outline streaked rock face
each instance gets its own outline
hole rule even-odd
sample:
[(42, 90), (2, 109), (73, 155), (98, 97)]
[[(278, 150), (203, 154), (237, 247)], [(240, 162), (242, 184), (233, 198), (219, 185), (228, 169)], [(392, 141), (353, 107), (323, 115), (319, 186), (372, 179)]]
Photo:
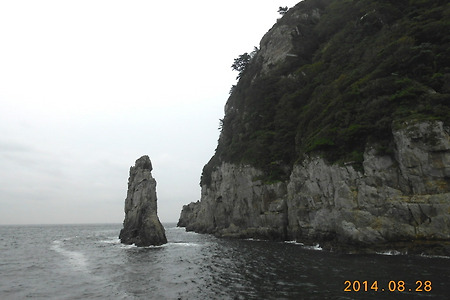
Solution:
[(130, 168), (127, 197), (125, 201), (125, 214), (124, 227), (121, 231), (119, 237), (122, 243), (129, 244), (134, 244), (137, 246), (161, 245), (167, 242), (164, 228), (160, 222), (157, 213), (156, 182), (151, 173), (152, 169), (152, 165), (148, 156), (143, 156), (136, 161), (135, 166)]
[(276, 239), (295, 239), (299, 241), (332, 242), (336, 244), (363, 247), (373, 247), (406, 241), (443, 244), (440, 251), (450, 253), (450, 163), (450, 141), (448, 129), (439, 120), (399, 125), (393, 132), (395, 147), (393, 156), (378, 155), (374, 147), (367, 146), (364, 156), (363, 170), (355, 170), (352, 165), (331, 165), (319, 157), (311, 157), (294, 166), (289, 181), (270, 184), (264, 184), (257, 179), (261, 172), (251, 166), (240, 166), (224, 163), (212, 173), (212, 185), (202, 187), (201, 201), (184, 206), (178, 226), (185, 226), (189, 230), (211, 233), (221, 236), (250, 237)]

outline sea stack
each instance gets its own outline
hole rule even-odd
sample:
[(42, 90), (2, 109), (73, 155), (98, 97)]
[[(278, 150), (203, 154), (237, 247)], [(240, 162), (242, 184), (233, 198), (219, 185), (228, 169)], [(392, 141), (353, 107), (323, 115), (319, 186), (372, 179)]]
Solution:
[(156, 180), (151, 176), (152, 166), (149, 156), (145, 155), (135, 161), (135, 166), (130, 168), (127, 196), (125, 200), (125, 218), (123, 224), (123, 228), (120, 233), (119, 237), (122, 243), (127, 244), (134, 244), (137, 246), (161, 245), (167, 243), (165, 231), (157, 215)]

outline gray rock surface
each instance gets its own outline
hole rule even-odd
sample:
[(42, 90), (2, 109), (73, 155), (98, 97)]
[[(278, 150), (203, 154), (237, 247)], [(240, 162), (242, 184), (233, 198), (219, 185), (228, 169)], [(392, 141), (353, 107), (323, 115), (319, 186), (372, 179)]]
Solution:
[(134, 244), (137, 246), (161, 245), (167, 242), (165, 231), (157, 215), (157, 207), (156, 182), (151, 173), (152, 169), (152, 165), (148, 156), (143, 156), (136, 161), (135, 166), (130, 168), (130, 173), (128, 181), (128, 188), (127, 197), (125, 201), (125, 218), (123, 224), (123, 228), (120, 233), (119, 237), (122, 243), (127, 244)]
[[(294, 47), (292, 36), (295, 36), (297, 39), (306, 40), (306, 36), (312, 32), (310, 26), (318, 22), (321, 16), (320, 10), (316, 8), (304, 8), (300, 10), (288, 10), (289, 18), (283, 18), (265, 34), (260, 43), (260, 48), (258, 53), (256, 59), (262, 61), (261, 70), (261, 74), (266, 74), (284, 62), (292, 56), (297, 57), (298, 54), (295, 55), (291, 53)], [(307, 48), (306, 43), (301, 46)], [(300, 51), (300, 55), (303, 55), (302, 51)]]
[(189, 230), (215, 234), (219, 236), (246, 237), (319, 242), (337, 247), (384, 248), (394, 245), (410, 250), (415, 247), (419, 249), (433, 248), (433, 253), (450, 255), (450, 144), (449, 131), (440, 121), (397, 124), (393, 133), (395, 147), (393, 156), (377, 154), (376, 145), (368, 145), (364, 154), (363, 170), (357, 170), (351, 164), (331, 165), (319, 157), (310, 157), (295, 165), (288, 181), (264, 184), (257, 178), (262, 172), (250, 166), (241, 166), (224, 163), (212, 173), (212, 182), (210, 186), (202, 186), (201, 200), (183, 207), (179, 224)]

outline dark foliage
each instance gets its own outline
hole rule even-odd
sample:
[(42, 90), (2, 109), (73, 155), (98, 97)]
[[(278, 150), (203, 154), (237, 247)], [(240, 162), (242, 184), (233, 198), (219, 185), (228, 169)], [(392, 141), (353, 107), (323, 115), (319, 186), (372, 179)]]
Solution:
[[(290, 25), (302, 34), (292, 35), (293, 54), (265, 75), (260, 74), (262, 61), (257, 55), (248, 61), (238, 83), (233, 89), (228, 102), (218, 146), (215, 155), (203, 170), (202, 183), (208, 184), (212, 170), (223, 161), (250, 164), (265, 171), (267, 181), (285, 180), (293, 164), (306, 154), (319, 153), (331, 163), (352, 161), (357, 164), (362, 162), (362, 154), (367, 143), (375, 143), (383, 153), (392, 153), (392, 125), (405, 120), (424, 120), (439, 119), (448, 125), (450, 120), (450, 38), (450, 2), (437, 0), (305, 0), (287, 12), (277, 24)], [(313, 9), (319, 9), (321, 17), (315, 22), (289, 18), (296, 9), (310, 14)]]

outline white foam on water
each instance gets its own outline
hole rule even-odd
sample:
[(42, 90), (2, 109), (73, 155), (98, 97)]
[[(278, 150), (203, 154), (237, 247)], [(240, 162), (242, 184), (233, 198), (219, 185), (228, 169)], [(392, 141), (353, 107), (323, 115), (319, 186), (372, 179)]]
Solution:
[(120, 239), (116, 237), (111, 237), (111, 238), (107, 240), (103, 240), (99, 241), (100, 243), (111, 244), (120, 244)]
[(120, 247), (120, 248), (125, 249), (137, 248), (138, 247), (134, 244), (128, 245), (130, 244), (122, 244), (121, 242)]
[(202, 245), (196, 243), (182, 242), (172, 242), (168, 244), (173, 245), (185, 246), (189, 247), (197, 247)]
[(268, 241), (267, 240), (252, 238), (248, 238), (243, 240), (249, 241), (264, 242)]
[(396, 250), (388, 250), (386, 251), (380, 252), (376, 252), (376, 254), (390, 256), (402, 255), (403, 253), (400, 252)]
[[(376, 252), (376, 254), (389, 256), (408, 255), (408, 252), (402, 252), (395, 250), (385, 250), (387, 251), (380, 252)], [(437, 258), (446, 259), (450, 259), (450, 257), (449, 256), (433, 255), (423, 254), (423, 253), (419, 255), (419, 256), (427, 258)]]
[(186, 228), (184, 227), (180, 227), (175, 226), (166, 228), (167, 229), (175, 230), (179, 230), (186, 231)]
[(71, 251), (63, 248), (64, 246), (64, 242), (59, 240), (55, 240), (50, 248), (54, 251), (64, 256), (72, 267), (76, 270), (81, 271), (87, 271), (87, 269), (88, 263), (86, 258), (83, 254), (83, 253), (75, 251)]
[(153, 245), (142, 247), (143, 248), (149, 248), (147, 249), (156, 248), (162, 248), (167, 247), (167, 244), (162, 244), (164, 245), (156, 245), (158, 246)]
[(130, 245), (126, 244), (121, 244), (119, 239), (120, 248), (125, 249), (141, 248), (146, 249), (158, 248), (162, 248), (167, 246), (167, 244), (160, 245), (156, 246), (152, 245), (143, 247), (139, 247), (134, 244), (134, 243)]
[(319, 244), (317, 244), (313, 246), (303, 246), (303, 248), (310, 250), (321, 251), (323, 250), (322, 246), (321, 248)]
[(292, 241), (285, 241), (285, 243), (290, 244), (299, 245), (300, 246), (304, 246), (304, 243), (298, 242), (294, 240)]
[(419, 256), (427, 258), (437, 258), (446, 259), (450, 259), (450, 257), (449, 256), (433, 255), (422, 254)]
[(309, 250), (322, 251), (323, 249), (319, 244), (313, 245), (305, 245), (304, 243), (293, 240), (294, 241), (284, 241), (284, 243), (298, 245), (298, 246), (302, 246), (302, 248)]

